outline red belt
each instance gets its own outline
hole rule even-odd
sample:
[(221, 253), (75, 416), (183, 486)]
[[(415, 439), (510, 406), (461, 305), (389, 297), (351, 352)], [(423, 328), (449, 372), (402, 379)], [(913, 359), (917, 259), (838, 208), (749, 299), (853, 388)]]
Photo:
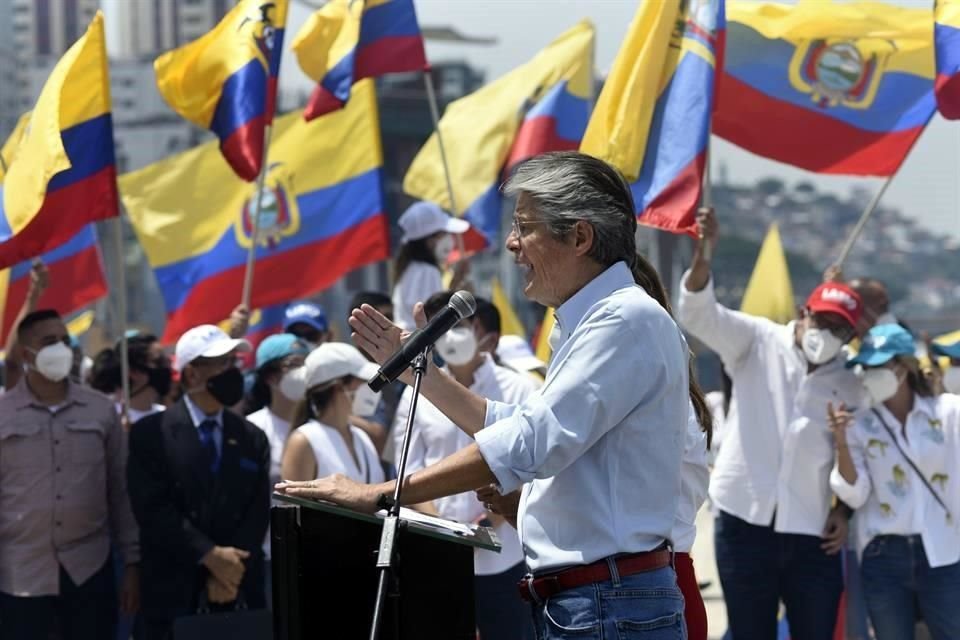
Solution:
[[(608, 581), (612, 578), (607, 560), (602, 560), (589, 565), (574, 567), (538, 577), (527, 575), (518, 584), (520, 596), (525, 601), (539, 603), (560, 592), (589, 584)], [(671, 565), (671, 552), (667, 549), (617, 556), (615, 562), (619, 576), (622, 577), (663, 568)]]

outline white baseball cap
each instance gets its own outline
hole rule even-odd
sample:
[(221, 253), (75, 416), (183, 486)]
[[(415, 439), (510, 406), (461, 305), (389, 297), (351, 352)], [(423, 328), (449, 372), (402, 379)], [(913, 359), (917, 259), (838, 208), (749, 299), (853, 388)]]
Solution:
[(347, 376), (368, 380), (376, 375), (378, 371), (377, 365), (366, 359), (357, 348), (345, 343), (331, 342), (322, 344), (311, 352), (307, 357), (304, 365), (306, 384), (307, 389)]
[(217, 326), (208, 324), (198, 326), (190, 329), (181, 336), (176, 345), (174, 367), (179, 371), (196, 359), (201, 357), (210, 358), (218, 357), (229, 353), (235, 350), (246, 352), (251, 350), (251, 345), (245, 339), (234, 339)]
[(512, 368), (521, 371), (532, 371), (538, 369), (546, 368), (546, 363), (536, 357), (531, 348), (525, 340), (519, 336), (511, 335), (502, 335), (499, 340), (497, 348), (497, 355), (503, 362)]
[(400, 217), (398, 223), (403, 232), (402, 243), (406, 243), (428, 237), (438, 232), (444, 231), (449, 233), (458, 234), (464, 233), (470, 228), (470, 224), (465, 220), (449, 216), (436, 204), (425, 201), (419, 201), (410, 206)]

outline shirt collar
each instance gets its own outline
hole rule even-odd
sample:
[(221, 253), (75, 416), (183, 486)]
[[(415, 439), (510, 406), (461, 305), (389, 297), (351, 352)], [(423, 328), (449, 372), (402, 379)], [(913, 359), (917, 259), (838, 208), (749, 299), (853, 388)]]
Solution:
[(204, 420), (212, 420), (216, 422), (219, 428), (223, 426), (223, 410), (221, 409), (212, 415), (206, 415), (192, 400), (186, 392), (183, 396), (186, 407), (193, 423), (197, 429)]
[(635, 281), (630, 270), (624, 261), (619, 261), (608, 268), (585, 285), (558, 308), (555, 313), (556, 322), (559, 326), (561, 332), (560, 345), (568, 339), (592, 306), (615, 291), (635, 285)]
[[(14, 403), (14, 408), (18, 410), (32, 406), (47, 409), (50, 407), (39, 402), (28, 386), (26, 372), (21, 377), (20, 381), (10, 390), (7, 393)], [(86, 405), (86, 400), (82, 394), (78, 393), (78, 385), (68, 379), (67, 393), (63, 401), (57, 405), (58, 411), (73, 404)]]
[(489, 353), (482, 353), (483, 362), (474, 373), (474, 380), (473, 387), (477, 387), (486, 383), (487, 381), (495, 379), (496, 372), (495, 369), (495, 364)]

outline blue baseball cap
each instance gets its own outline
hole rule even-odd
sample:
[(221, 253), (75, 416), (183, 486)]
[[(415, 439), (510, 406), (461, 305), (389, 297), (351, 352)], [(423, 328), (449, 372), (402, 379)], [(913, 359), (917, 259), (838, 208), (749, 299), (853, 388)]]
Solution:
[(948, 357), (952, 359), (960, 359), (960, 339), (950, 344), (943, 344), (935, 342), (931, 343), (931, 350), (934, 354)]
[(304, 323), (319, 331), (324, 332), (328, 330), (329, 326), (328, 320), (324, 310), (320, 305), (308, 302), (293, 303), (285, 310), (284, 319), (284, 330), (287, 331), (292, 324), (300, 323)]
[(259, 369), (271, 361), (293, 355), (302, 355), (306, 356), (309, 352), (309, 347), (299, 338), (292, 334), (286, 333), (270, 335), (262, 341), (258, 347), (256, 353), (256, 368)]
[(913, 336), (899, 324), (884, 324), (873, 327), (864, 338), (861, 343), (859, 352), (856, 356), (847, 361), (846, 366), (849, 368), (859, 364), (866, 367), (873, 367), (882, 365), (899, 355), (915, 356), (915, 344)]

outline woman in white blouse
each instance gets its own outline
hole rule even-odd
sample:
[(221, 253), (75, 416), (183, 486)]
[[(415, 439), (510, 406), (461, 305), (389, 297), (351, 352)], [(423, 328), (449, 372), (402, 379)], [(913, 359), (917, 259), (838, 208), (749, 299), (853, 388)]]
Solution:
[[(407, 330), (416, 329), (413, 314), (414, 305), (447, 288), (443, 285), (441, 268), (455, 245), (451, 234), (463, 234), (471, 226), (464, 220), (448, 216), (442, 209), (433, 203), (421, 201), (413, 204), (401, 216), (398, 223), (403, 233), (401, 245), (394, 264), (395, 283), (392, 296), (396, 324)], [(461, 284), (456, 277), (449, 288), (455, 290)]]
[(899, 325), (876, 325), (867, 335), (858, 355), (847, 363), (862, 366), (862, 381), (874, 405), (852, 414), (844, 407), (830, 409), (830, 426), (834, 433), (837, 456), (830, 484), (838, 497), (857, 511), (857, 546), (861, 561), (865, 599), (877, 640), (912, 640), (917, 605), (935, 640), (960, 639), (960, 440), (960, 396), (950, 394), (934, 395), (916, 360), (914, 338)]
[(384, 482), (384, 474), (374, 445), (365, 432), (350, 424), (355, 390), (376, 374), (377, 366), (369, 361), (353, 346), (343, 343), (324, 343), (311, 352), (299, 372), (305, 391), (294, 421), (294, 430), (289, 437), (281, 469), (282, 477), (287, 480), (311, 480), (334, 474), (342, 474), (358, 482), (375, 483)]

